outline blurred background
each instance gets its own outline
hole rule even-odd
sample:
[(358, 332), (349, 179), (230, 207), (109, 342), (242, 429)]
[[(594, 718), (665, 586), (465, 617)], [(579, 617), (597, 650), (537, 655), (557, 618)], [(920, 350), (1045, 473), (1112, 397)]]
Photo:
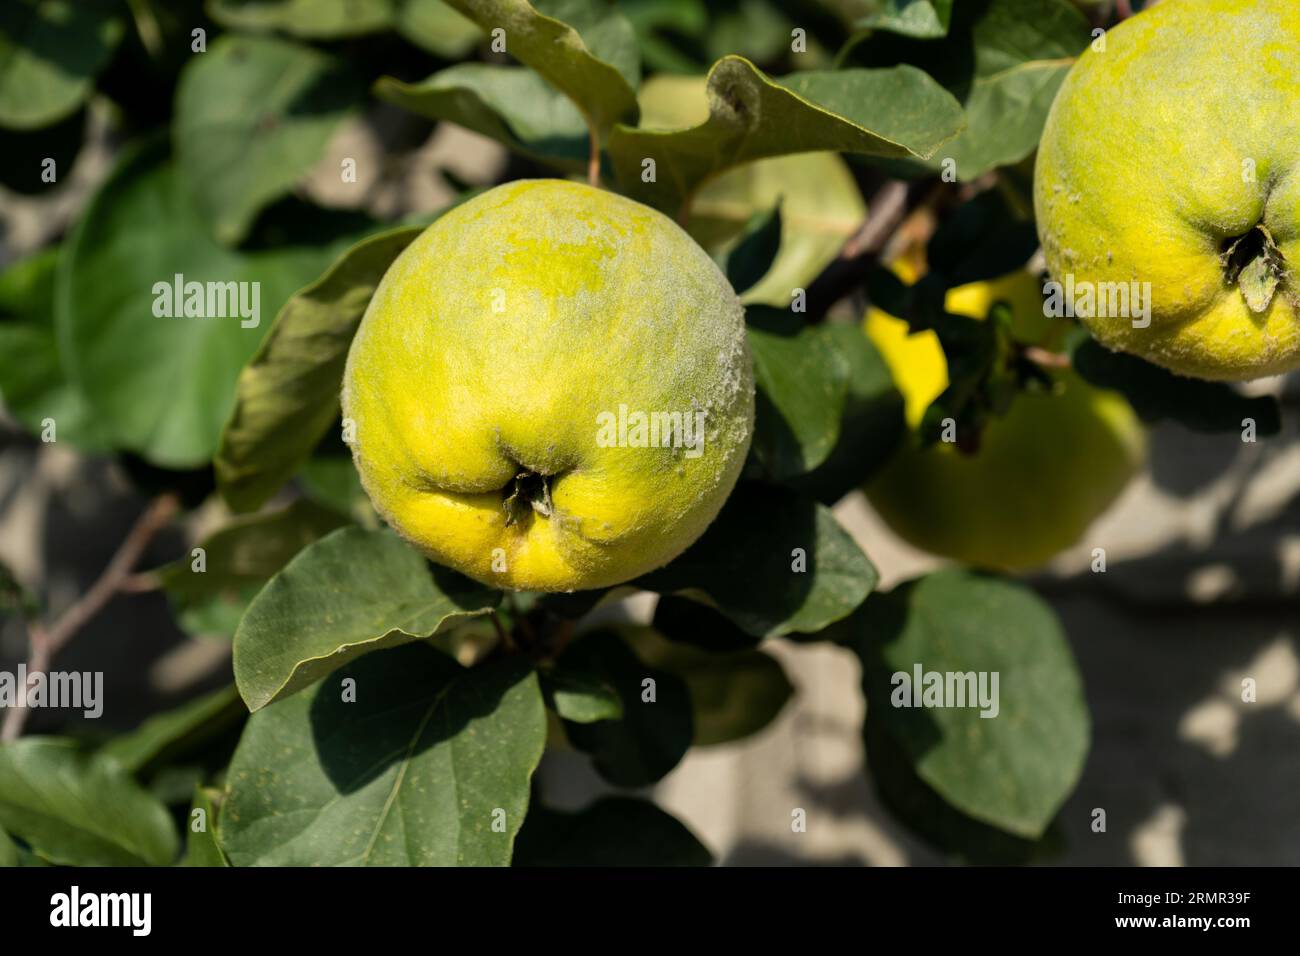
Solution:
[[(1251, 445), (1232, 432), (1201, 436), (1171, 423), (1151, 429), (1149, 467), (1083, 539), (1030, 581), (1059, 613), (1082, 671), (1092, 718), (1092, 746), (1080, 785), (1061, 813), (1064, 851), (1053, 862), (1093, 865), (1300, 864), (1300, 434), (1300, 389), (1295, 380), (1265, 380), (1250, 387), (1283, 397), (1284, 433)], [(654, 791), (655, 800), (693, 829), (723, 865), (788, 864), (924, 865), (944, 858), (891, 821), (873, 792), (861, 753), (862, 700), (857, 660), (847, 649), (776, 641), (770, 643), (798, 691), (775, 722), (742, 743), (695, 749)], [(41, 444), (0, 413), (0, 563), (39, 592), (56, 615), (94, 580), (146, 503), (137, 487), (149, 477), (129, 461), (84, 456), (61, 444)], [(341, 128), (300, 193), (323, 205), (359, 207), (382, 220), (437, 210), (465, 187), (547, 172), (466, 129), (373, 103)], [(88, 735), (133, 727), (147, 715), (224, 684), (229, 676), (229, 642), (179, 631), (162, 595), (121, 595), (59, 655), (58, 669), (104, 671), (108, 709)], [(129, 61), (115, 63), (103, 84), (118, 100), (95, 99), (73, 119), (75, 148), (57, 186), (32, 195), (0, 186), (0, 269), (64, 235), (130, 135), (130, 118), (147, 114), (150, 100), (172, 94), (134, 73)], [(622, 3), (641, 31), (647, 68), (669, 75), (700, 74), (715, 57), (737, 51), (777, 73), (789, 70), (790, 5), (757, 0), (715, 3)], [(802, 208), (787, 198), (789, 231), (826, 265), (862, 224), (871, 173), (833, 157), (830, 171), (806, 186)], [(938, 563), (895, 539), (856, 492), (839, 503), (836, 513), (880, 569), (885, 589)], [(577, 808), (606, 788), (582, 757), (549, 754), (540, 779), (549, 804)], [(431, 72), (428, 56), (408, 46), (375, 38), (364, 53), (394, 75), (413, 81)], [(0, 669), (13, 670), (27, 654), (19, 622), (0, 617)], [(154, 541), (142, 568), (156, 566), (183, 553), (186, 537), (175, 531)], [(655, 597), (645, 594), (599, 611), (605, 616), (648, 620)], [(836, 2), (799, 6), (797, 23), (834, 24)], [(66, 729), (63, 714), (37, 711), (29, 727), (36, 733)], [(187, 518), (191, 534), (224, 517), (211, 503)], [(670, 79), (657, 87), (663, 114), (681, 107)], [(341, 184), (337, 172), (342, 157), (356, 158), (359, 184)], [(4, 163), (35, 146), (5, 133)], [(791, 833), (792, 809), (807, 811), (807, 833)], [(1092, 573), (1092, 550), (1106, 549), (1107, 571)], [(1241, 700), (1243, 677), (1257, 682), (1257, 701)], [(1106, 832), (1090, 830), (1095, 807), (1106, 810)], [(724, 189), (713, 197), (716, 217), (727, 217)], [(836, 309), (860, 314), (862, 301), (849, 297)], [(754, 186), (760, 164), (740, 171)], [(1100, 19), (1107, 4), (1086, 3)]]

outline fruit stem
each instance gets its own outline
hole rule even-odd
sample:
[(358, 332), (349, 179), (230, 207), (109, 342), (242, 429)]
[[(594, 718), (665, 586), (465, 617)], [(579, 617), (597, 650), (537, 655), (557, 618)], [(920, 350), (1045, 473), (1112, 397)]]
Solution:
[(599, 142), (594, 124), (589, 124), (589, 158), (587, 174), (589, 185), (596, 188), (601, 188), (600, 165), (600, 155)]

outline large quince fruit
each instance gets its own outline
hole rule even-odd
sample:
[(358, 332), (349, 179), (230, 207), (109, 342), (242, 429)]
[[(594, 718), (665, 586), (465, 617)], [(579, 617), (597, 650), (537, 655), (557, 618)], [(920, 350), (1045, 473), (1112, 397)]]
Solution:
[(348, 354), (342, 408), (355, 430), (351, 445), (362, 482), (377, 510), (397, 531), (435, 561), (499, 588), (551, 591), (597, 588), (624, 582), (669, 561), (697, 539), (721, 509), (742, 468), (753, 430), (754, 386), (740, 302), (714, 263), (676, 224), (652, 209), (605, 191), (563, 181), (537, 180), (501, 185), (446, 213), (402, 252), (379, 284)]
[(1300, 3), (1295, 0), (1167, 0), (1119, 24), (1082, 54), (1064, 81), (1048, 117), (1037, 158), (1034, 191), (1039, 234), (1053, 278), (1061, 284), (1060, 307), (1074, 311), (1103, 345), (1140, 356), (1180, 374), (1219, 380), (1250, 379), (1300, 368)]

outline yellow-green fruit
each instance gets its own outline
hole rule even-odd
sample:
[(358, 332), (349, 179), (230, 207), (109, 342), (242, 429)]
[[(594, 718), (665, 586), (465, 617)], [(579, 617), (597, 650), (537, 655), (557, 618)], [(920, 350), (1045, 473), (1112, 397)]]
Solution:
[[(1145, 357), (1178, 373), (1213, 379), (1248, 379), (1300, 368), (1300, 3), (1295, 0), (1168, 0), (1118, 25), (1104, 37), (1104, 49), (1088, 48), (1068, 74), (1048, 117), (1037, 160), (1034, 192), (1039, 234), (1054, 279), (1073, 284), (1080, 317), (1104, 345)], [(1150, 309), (1132, 306), (1135, 292)]]
[[(1056, 392), (1018, 394), (1006, 416), (994, 418), (983, 430), (979, 450), (971, 456), (942, 441), (923, 449), (915, 432), (928, 406), (948, 385), (946, 360), (934, 332), (908, 333), (907, 322), (871, 308), (863, 325), (888, 365), (905, 402), (905, 414), (912, 433), (879, 475), (864, 489), (874, 509), (900, 537), (920, 549), (980, 567), (1011, 570), (1035, 567), (1074, 543), (1121, 492), (1144, 458), (1144, 434), (1130, 406), (1117, 394), (1092, 388), (1071, 373), (1057, 375)], [(1034, 325), (1041, 314), (1036, 278), (1026, 272), (991, 282), (973, 284), (948, 292), (947, 310), (983, 318), (994, 300), (1007, 301), (1015, 310), (1015, 325)], [(966, 311), (983, 305), (977, 314)]]
[(434, 560), (494, 586), (560, 592), (618, 584), (666, 563), (695, 541), (720, 510), (743, 465), (753, 429), (754, 387), (740, 303), (715, 264), (678, 226), (656, 211), (605, 191), (563, 181), (539, 180), (502, 185), (446, 213), (395, 260), (377, 289), (351, 347), (344, 379), (343, 414), (355, 423), (354, 457), (364, 486), (377, 509), (394, 528)]

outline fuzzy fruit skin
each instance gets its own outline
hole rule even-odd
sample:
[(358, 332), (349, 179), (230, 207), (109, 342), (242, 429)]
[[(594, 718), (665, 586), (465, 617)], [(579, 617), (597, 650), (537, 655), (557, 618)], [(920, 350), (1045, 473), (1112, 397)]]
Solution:
[[(741, 305), (715, 264), (678, 226), (658, 212), (609, 192), (556, 180), (531, 180), (502, 185), (450, 211), (424, 232), (396, 259), (377, 289), (349, 351), (342, 397), (344, 416), (355, 421), (354, 458), (365, 489), (383, 518), (432, 559), (493, 586), (544, 592), (610, 587), (668, 562), (697, 539), (717, 514), (740, 474), (753, 430), (754, 386)], [(645, 412), (706, 411), (703, 452), (694, 459), (673, 447), (599, 447), (597, 415), (620, 409)], [(527, 507), (522, 519), (508, 526), (504, 498), (520, 470), (549, 476), (552, 508), (549, 518)]]
[[(907, 322), (871, 308), (863, 326), (889, 366), (903, 398), (911, 434), (882, 471), (864, 490), (874, 509), (897, 535), (920, 549), (982, 568), (1016, 571), (1039, 566), (1075, 542), (1120, 493), (1144, 460), (1145, 435), (1131, 407), (1118, 395), (1089, 386), (1072, 373), (1057, 374), (1057, 391), (1050, 394), (1025, 392), (1016, 397), (1006, 415), (987, 423), (978, 452), (970, 456), (943, 442), (922, 449), (915, 434), (927, 407), (948, 385), (946, 361), (934, 332), (908, 333)], [(949, 291), (947, 310), (982, 318), (995, 300), (1012, 306), (1016, 328), (1034, 327), (1042, 316), (1037, 280), (1026, 272)]]
[[(1151, 282), (1151, 327), (1133, 328), (1129, 317), (1084, 318), (1094, 336), (1110, 348), (1133, 353), (1181, 374), (1220, 380), (1241, 380), (1283, 372), (1300, 366), (1300, 50), (1300, 4), (1292, 0), (1168, 0), (1121, 23), (1107, 34), (1104, 53), (1088, 48), (1071, 69), (1048, 116), (1037, 159), (1034, 194), (1039, 233), (1051, 273), (1059, 281), (1072, 272), (1077, 282)], [(1221, 244), (1259, 224), (1269, 229), (1289, 272), (1264, 312), (1253, 312), (1220, 261)], [(1242, 175), (1247, 159), (1255, 164), (1254, 182)]]

